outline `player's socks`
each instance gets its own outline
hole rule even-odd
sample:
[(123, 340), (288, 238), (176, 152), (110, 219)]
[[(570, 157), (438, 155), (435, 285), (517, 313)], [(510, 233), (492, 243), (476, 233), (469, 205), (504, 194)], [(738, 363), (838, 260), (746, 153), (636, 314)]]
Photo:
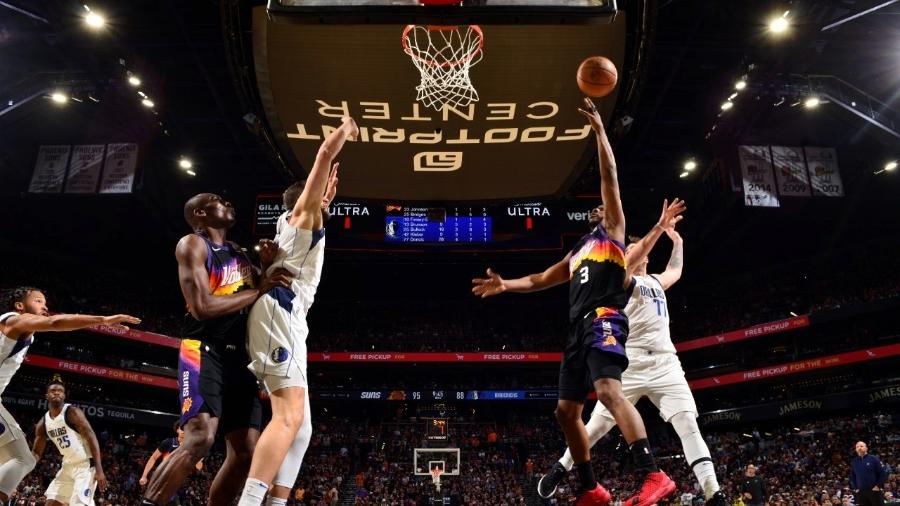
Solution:
[(633, 442), (629, 447), (636, 470), (645, 473), (651, 473), (659, 470), (655, 463), (655, 461), (650, 448), (649, 440), (645, 438)]
[(715, 468), (710, 458), (706, 457), (692, 463), (691, 466), (694, 473), (703, 490), (706, 500), (710, 499), (720, 488), (715, 472)]
[(247, 477), (246, 483), (239, 501), (238, 506), (262, 506), (266, 494), (268, 490), (268, 486), (263, 482), (254, 478)]
[(266, 506), (286, 506), (287, 504), (287, 499), (273, 497), (269, 495), (266, 502)]
[(594, 473), (590, 460), (584, 463), (574, 464), (579, 477), (582, 492), (593, 490), (597, 484)]

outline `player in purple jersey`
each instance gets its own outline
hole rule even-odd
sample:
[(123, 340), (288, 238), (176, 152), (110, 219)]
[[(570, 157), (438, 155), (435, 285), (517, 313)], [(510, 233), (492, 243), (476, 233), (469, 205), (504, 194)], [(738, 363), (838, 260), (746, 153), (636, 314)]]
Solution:
[[(643, 422), (634, 406), (627, 402), (622, 390), (621, 377), (628, 364), (624, 346), (628, 333), (628, 321), (623, 311), (628, 299), (626, 289), (632, 280), (625, 254), (625, 219), (619, 192), (615, 159), (598, 111), (590, 99), (585, 99), (586, 109), (580, 111), (589, 121), (596, 134), (599, 156), (602, 204), (590, 213), (591, 232), (583, 237), (566, 257), (543, 272), (507, 281), (488, 269), (488, 278), (473, 279), (473, 294), (484, 297), (506, 292), (529, 292), (546, 289), (569, 282), (570, 332), (560, 368), (559, 395), (556, 416), (564, 433), (579, 475), (582, 489), (577, 505), (607, 505), (612, 496), (596, 481), (590, 459), (588, 438), (582, 418), (584, 402), (590, 390), (596, 391), (599, 400), (613, 415), (629, 445), (636, 469), (643, 477), (642, 489), (624, 503), (630, 506), (648, 506), (675, 491), (675, 483), (655, 465)], [(678, 220), (685, 206), (677, 199), (670, 205), (665, 202), (657, 233)], [(640, 244), (629, 252), (629, 258), (640, 259), (648, 253), (649, 245)]]
[(217, 194), (201, 193), (189, 199), (184, 208), (184, 217), (194, 232), (183, 237), (176, 247), (179, 281), (188, 311), (179, 360), (181, 421), (185, 434), (184, 444), (155, 473), (147, 487), (142, 504), (160, 506), (168, 502), (212, 446), (217, 432), (223, 433), (226, 441), (226, 457), (210, 488), (208, 506), (224, 506), (232, 503), (246, 477), (261, 424), (261, 409), (256, 380), (246, 368), (248, 361), (245, 345), (247, 313), (257, 298), (275, 286), (289, 286), (291, 280), (285, 270), (278, 271), (258, 281), (255, 270), (240, 247), (226, 239), (227, 231), (235, 224), (235, 211), (231, 204)]

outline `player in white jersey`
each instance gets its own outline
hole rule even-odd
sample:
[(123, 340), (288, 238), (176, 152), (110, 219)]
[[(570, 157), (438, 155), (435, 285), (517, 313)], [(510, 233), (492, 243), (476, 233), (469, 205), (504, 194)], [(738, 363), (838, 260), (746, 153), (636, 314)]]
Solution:
[(96, 435), (81, 409), (65, 402), (66, 396), (66, 386), (56, 376), (47, 387), (46, 397), (49, 407), (48, 411), (37, 424), (35, 431), (35, 438), (32, 451), (36, 460), (42, 458), (48, 438), (54, 443), (62, 456), (62, 466), (46, 490), (47, 506), (78, 505), (93, 506), (96, 487), (105, 492), (107, 482), (103, 469), (100, 448)]
[(359, 132), (353, 118), (344, 117), (341, 126), (330, 133), (321, 146), (306, 182), (289, 188), (285, 193), (285, 206), (290, 210), (280, 217), (275, 241), (276, 249), (269, 244), (261, 253), (261, 259), (268, 272), (280, 268), (288, 270), (294, 278), (289, 289), (280, 287), (271, 290), (255, 302), (249, 316), (247, 349), (251, 362), (248, 367), (259, 379), (269, 393), (272, 407), (272, 418), (257, 442), (248, 477), (238, 506), (260, 506), (268, 493), (268, 505), (283, 506), (297, 477), (312, 431), (308, 394), (306, 340), (308, 332), (306, 314), (312, 304), (320, 278), (324, 255), (324, 223), (322, 203), (334, 195), (338, 165), (333, 161), (347, 140), (355, 140)]
[[(0, 315), (0, 377), (0, 393), (1, 395), (22, 363), (29, 347), (33, 342), (35, 332), (54, 332), (78, 330), (101, 324), (127, 330), (121, 323), (139, 324), (141, 320), (127, 315), (101, 316), (62, 314), (50, 315), (46, 303), (46, 297), (41, 290), (31, 287), (19, 287), (9, 291), (5, 297), (3, 310), (8, 311)], [(34, 468), (35, 460), (20, 427), (6, 409), (0, 403), (0, 504), (5, 503), (23, 478)]]
[[(679, 233), (670, 227), (664, 231), (674, 243), (671, 256), (664, 273), (647, 275), (647, 255), (637, 260), (628, 302), (624, 310), (629, 322), (630, 332), (626, 347), (629, 366), (622, 376), (622, 389), (627, 400), (635, 405), (644, 395), (659, 408), (661, 417), (673, 425), (681, 440), (686, 461), (694, 472), (704, 492), (708, 505), (717, 506), (728, 504), (720, 489), (709, 450), (700, 433), (697, 421), (698, 411), (669, 332), (669, 315), (664, 292), (680, 279), (683, 267), (683, 241)], [(545, 498), (552, 497), (559, 483), (574, 464), (568, 448), (565, 454), (538, 483), (538, 493)], [(594, 445), (615, 426), (615, 420), (602, 404), (598, 402), (586, 426), (590, 446)], [(649, 251), (658, 235), (650, 234), (628, 246), (626, 252), (639, 246)], [(643, 241), (651, 244), (638, 244)]]

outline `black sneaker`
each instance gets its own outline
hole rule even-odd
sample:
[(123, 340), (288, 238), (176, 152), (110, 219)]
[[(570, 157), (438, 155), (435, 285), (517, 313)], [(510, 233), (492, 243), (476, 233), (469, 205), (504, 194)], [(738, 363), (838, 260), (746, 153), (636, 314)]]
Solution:
[(537, 491), (540, 497), (546, 499), (553, 497), (557, 490), (559, 484), (566, 475), (568, 471), (558, 462), (556, 462), (548, 473), (542, 476), (537, 485)]
[(717, 491), (706, 503), (706, 505), (711, 506), (730, 506), (726, 498), (726, 497), (722, 491)]

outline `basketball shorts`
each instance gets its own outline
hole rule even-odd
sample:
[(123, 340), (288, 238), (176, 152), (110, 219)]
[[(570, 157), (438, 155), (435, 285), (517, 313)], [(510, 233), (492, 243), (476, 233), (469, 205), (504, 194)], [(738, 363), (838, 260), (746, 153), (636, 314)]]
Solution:
[(628, 334), (628, 320), (622, 310), (602, 307), (590, 312), (580, 319), (571, 322), (569, 335), (560, 366), (559, 391), (559, 399), (583, 402), (589, 393), (594, 390), (593, 384), (597, 379), (606, 378), (621, 380), (623, 371), (628, 367), (628, 359), (625, 353), (625, 344)]
[(253, 428), (260, 429), (262, 420), (262, 412), (258, 386), (255, 377), (245, 368), (248, 360), (245, 347), (235, 344), (213, 343), (189, 339), (184, 339), (181, 344), (178, 370), (181, 422), (182, 426), (199, 414), (205, 412), (219, 419), (219, 431), (224, 434), (240, 429)]
[(94, 495), (97, 484), (95, 477), (95, 468), (87, 461), (77, 464), (63, 464), (53, 480), (48, 487), (45, 493), (47, 499), (74, 506), (94, 506)]
[[(622, 376), (622, 386), (624, 395), (630, 403), (635, 404), (645, 395), (659, 409), (661, 417), (668, 423), (674, 415), (683, 412), (689, 412), (697, 416), (698, 410), (681, 364), (675, 353), (654, 353), (641, 349), (629, 349), (627, 353), (629, 360), (629, 366)], [(600, 402), (594, 407), (594, 413), (613, 419), (612, 415)]]
[(13, 417), (1, 403), (0, 406), (0, 446), (3, 446), (16, 440), (25, 438), (24, 434), (18, 424)]
[(297, 295), (287, 288), (275, 287), (255, 302), (250, 312), (248, 324), (247, 352), (250, 358), (250, 363), (247, 367), (265, 387), (269, 393), (288, 387), (297, 387), (308, 388), (307, 371), (307, 348), (306, 341), (309, 331), (306, 321), (306, 312), (311, 303), (303, 294)]

